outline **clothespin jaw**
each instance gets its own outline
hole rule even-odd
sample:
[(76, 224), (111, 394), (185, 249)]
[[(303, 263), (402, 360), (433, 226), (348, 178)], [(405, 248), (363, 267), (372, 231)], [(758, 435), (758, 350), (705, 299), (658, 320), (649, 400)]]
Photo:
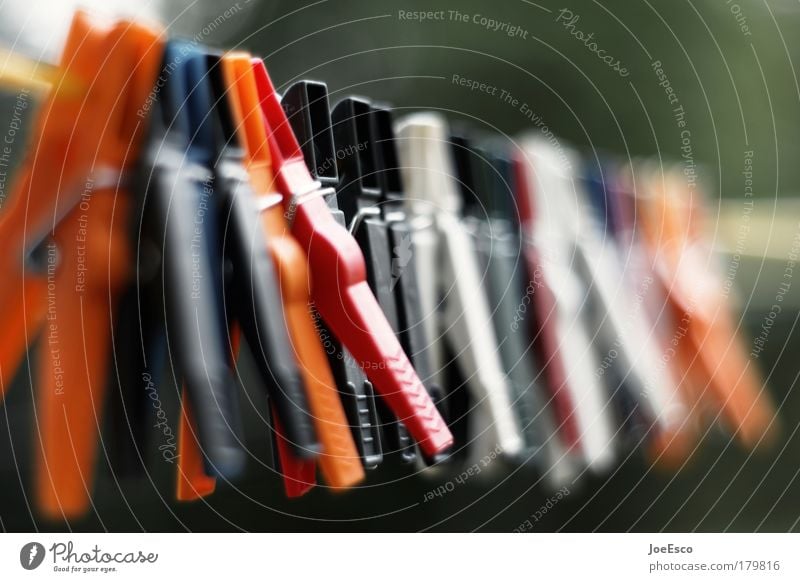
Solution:
[(340, 182), (337, 189), (339, 206), (344, 212), (352, 231), (353, 223), (362, 211), (373, 215), (380, 214), (380, 193), (379, 176), (376, 169), (375, 146), (372, 142), (372, 107), (370, 102), (361, 98), (346, 98), (337, 104), (331, 114), (335, 146), (341, 154), (336, 157)]
[[(327, 188), (322, 191), (331, 214), (339, 225), (346, 228), (345, 214), (338, 208), (338, 198), (335, 188), (339, 181), (327, 88), (324, 84), (311, 81), (299, 81), (288, 88), (281, 101), (282, 107), (297, 138), (311, 176)], [(311, 309), (319, 329), (320, 339), (327, 348), (331, 367), (342, 397), (349, 423), (365, 468), (374, 470), (383, 460), (383, 446), (373, 387), (353, 357), (325, 325), (316, 309)]]
[(616, 176), (619, 170), (616, 165), (609, 159), (602, 158), (596, 163), (584, 163), (581, 168), (584, 174), (584, 180), (586, 184), (586, 193), (592, 209), (602, 227), (603, 233), (611, 236), (614, 241), (618, 243), (621, 233), (619, 201), (617, 199)]
[(481, 448), (497, 449), (510, 458), (521, 451), (523, 444), (498, 352), (498, 345), (489, 308), (482, 287), (482, 276), (471, 238), (461, 221), (462, 206), (449, 145), (449, 132), (445, 121), (437, 115), (424, 113), (407, 116), (396, 124), (401, 161), (410, 198), (416, 200), (410, 204), (411, 213), (434, 214), (438, 231), (442, 264), (435, 276), (440, 290), (447, 290), (443, 327), (462, 376), (467, 379), (476, 404), (473, 416), (482, 415), (485, 420)]
[(406, 199), (406, 193), (398, 158), (397, 145), (397, 139), (394, 132), (392, 115), (390, 106), (378, 103), (373, 103), (371, 120), (376, 162), (381, 194), (381, 208), (387, 220), (391, 220), (393, 213), (403, 210)]
[(449, 138), (462, 204), (462, 212), (467, 218), (481, 220), (488, 219), (494, 201), (493, 184), (492, 179), (489, 175), (491, 171), (491, 161), (487, 157), (487, 152), (478, 150), (464, 130), (460, 128), (451, 131)]
[[(338, 187), (340, 180), (331, 117), (331, 110), (328, 97), (327, 87), (324, 83), (304, 80), (294, 83), (285, 92), (280, 102), (289, 124), (297, 140), (308, 170), (312, 178), (317, 181), (324, 187)], [(331, 210), (339, 210), (337, 206)]]
[(305, 161), (262, 62), (255, 62), (254, 68), (261, 98), (262, 109), (271, 132), (270, 143), (276, 170), (278, 189), (284, 194), (284, 206), (293, 217), (292, 232), (307, 252), (312, 281), (312, 297), (320, 313), (332, 330), (344, 343), (397, 417), (406, 424), (409, 431), (427, 454), (436, 454), (450, 446), (453, 438), (417, 376), (366, 282), (366, 269), (363, 256), (355, 240), (334, 219), (317, 182), (312, 179), (305, 165)]
[(452, 178), (453, 162), (447, 142), (448, 132), (444, 119), (437, 114), (424, 112), (407, 117), (395, 123), (395, 131), (398, 137), (398, 149), (404, 171), (403, 177), (409, 196), (410, 211), (415, 214), (429, 215), (441, 212), (459, 215), (462, 209), (461, 197), (456, 184)]

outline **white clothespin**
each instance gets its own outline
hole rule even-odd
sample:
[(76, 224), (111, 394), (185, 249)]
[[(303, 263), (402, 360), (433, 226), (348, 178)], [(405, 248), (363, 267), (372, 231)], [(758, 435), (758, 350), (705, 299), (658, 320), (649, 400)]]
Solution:
[(570, 169), (576, 162), (568, 151), (558, 149), (546, 141), (537, 137), (523, 138), (521, 145), (529, 164), (527, 175), (529, 186), (527, 190), (532, 199), (536, 218), (526, 234), (530, 243), (537, 246), (543, 258), (542, 268), (555, 296), (557, 313), (554, 314), (567, 374), (568, 389), (572, 398), (580, 434), (581, 449), (587, 464), (592, 470), (601, 471), (608, 469), (614, 459), (615, 429), (609, 397), (598, 371), (599, 363), (583, 311), (587, 297), (586, 283), (579, 275), (575, 264), (581, 229), (588, 227), (586, 220), (579, 211)]
[[(399, 157), (406, 186), (409, 212), (419, 220), (432, 220), (435, 225), (435, 240), (427, 233), (415, 242), (417, 250), (421, 299), (427, 310), (443, 301), (444, 307), (436, 330), (428, 337), (439, 337), (448, 343), (456, 358), (456, 364), (477, 404), (472, 412), (476, 420), (483, 418), (478, 427), (486, 427), (481, 437), (482, 444), (473, 448), (479, 457), (488, 450), (495, 450), (504, 456), (514, 457), (521, 451), (523, 444), (499, 356), (497, 342), (471, 238), (461, 221), (461, 204), (448, 142), (448, 129), (445, 121), (433, 112), (410, 115), (396, 123)], [(437, 369), (442, 370), (444, 347), (438, 346), (431, 351)], [(437, 310), (427, 311), (430, 318), (436, 317)]]

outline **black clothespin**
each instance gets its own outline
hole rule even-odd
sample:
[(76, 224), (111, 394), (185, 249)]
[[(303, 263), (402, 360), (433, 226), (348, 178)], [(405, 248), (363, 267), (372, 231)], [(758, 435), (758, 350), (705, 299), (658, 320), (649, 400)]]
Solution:
[(534, 362), (527, 318), (532, 310), (531, 303), (536, 292), (534, 281), (526, 275), (521, 257), (521, 244), (514, 203), (513, 165), (499, 146), (491, 150), (475, 148), (467, 135), (459, 133), (451, 135), (451, 143), (463, 200), (465, 221), (474, 240), (474, 247), (485, 276), (484, 282), (497, 338), (500, 357), (525, 446), (521, 453), (522, 459), (541, 462), (539, 451), (548, 437), (554, 433), (554, 424), (545, 407), (539, 372)]
[[(361, 247), (367, 266), (367, 280), (395, 334), (399, 336), (400, 325), (392, 277), (391, 235), (380, 207), (382, 194), (376, 162), (376, 148), (373, 142), (372, 105), (364, 99), (347, 98), (337, 104), (331, 114), (339, 175), (338, 200), (349, 229)], [(384, 422), (384, 436), (390, 451), (397, 453), (402, 462), (411, 463), (416, 459), (415, 445), (402, 422), (398, 421), (378, 400), (378, 410)]]
[(215, 163), (213, 168), (215, 185), (221, 207), (220, 234), (224, 247), (224, 258), (230, 270), (225, 301), (228, 311), (228, 319), (238, 323), (254, 358), (274, 411), (280, 422), (282, 435), (296, 457), (300, 459), (311, 459), (317, 455), (319, 448), (305, 391), (292, 351), (273, 263), (268, 251), (248, 175), (244, 167), (244, 151), (238, 140), (229, 107), (218, 54), (206, 54), (204, 68), (212, 86), (213, 101), (209, 103), (209, 120), (215, 129)]
[[(415, 228), (406, 213), (405, 193), (399, 166), (391, 112), (388, 107), (373, 103), (371, 114), (371, 148), (374, 152), (374, 160), (380, 192), (380, 211), (388, 233), (391, 257), (390, 274), (390, 287), (394, 292), (397, 310), (399, 334), (402, 344), (430, 395), (446, 422), (449, 418), (444, 390), (436, 381), (428, 348), (434, 341), (424, 323), (424, 314), (421, 306), (414, 238)], [(445, 453), (425, 462), (440, 462), (449, 457), (449, 453)]]
[[(335, 218), (342, 226), (346, 225), (344, 213), (339, 209), (337, 194), (335, 190), (339, 183), (337, 160), (338, 151), (334, 143), (327, 89), (324, 84), (308, 81), (300, 81), (289, 87), (281, 100), (282, 106), (301, 148), (306, 163), (313, 178), (326, 188), (326, 202)], [(371, 469), (377, 467), (383, 460), (383, 448), (373, 387), (355, 360), (324, 324), (321, 318), (315, 315), (321, 339), (328, 355), (333, 374), (344, 401), (345, 409), (365, 468)]]

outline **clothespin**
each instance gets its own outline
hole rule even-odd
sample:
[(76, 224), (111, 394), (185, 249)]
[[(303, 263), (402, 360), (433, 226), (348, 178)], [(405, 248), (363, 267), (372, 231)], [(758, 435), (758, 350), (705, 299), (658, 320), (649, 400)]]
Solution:
[(516, 206), (519, 212), (519, 222), (523, 257), (529, 286), (534, 289), (534, 298), (528, 327), (532, 340), (532, 346), (542, 367), (545, 387), (549, 393), (555, 417), (559, 439), (568, 453), (578, 452), (580, 448), (580, 435), (572, 392), (569, 387), (565, 363), (562, 357), (558, 327), (554, 316), (557, 308), (555, 296), (545, 274), (541, 254), (533, 239), (536, 218), (535, 205), (529, 182), (529, 167), (526, 155), (516, 148), (512, 154)]
[(555, 433), (555, 426), (542, 398), (542, 390), (531, 350), (528, 315), (531, 304), (536, 298), (536, 288), (528, 281), (521, 259), (521, 244), (516, 223), (517, 212), (514, 200), (515, 186), (511, 162), (498, 144), (492, 150), (476, 148), (468, 136), (461, 134), (451, 134), (450, 141), (464, 207), (465, 222), (471, 235), (481, 269), (485, 276), (486, 293), (498, 342), (499, 354), (512, 396), (514, 410), (517, 416), (525, 446), (519, 460), (538, 463), (547, 472), (554, 470), (552, 466), (563, 452), (559, 451), (544, 451), (543, 447), (550, 449), (557, 439), (549, 437)]
[(312, 281), (312, 295), (315, 305), (328, 325), (353, 355), (395, 416), (406, 424), (410, 434), (426, 454), (433, 456), (452, 445), (452, 436), (402, 349), (366, 281), (366, 269), (363, 256), (352, 236), (336, 222), (327, 205), (320, 183), (313, 180), (306, 167), (304, 158), (262, 61), (253, 61), (263, 111), (270, 131), (270, 143), (278, 189), (284, 196), (284, 205), (290, 218), (292, 233), (307, 252)]
[[(334, 141), (337, 152), (343, 152), (336, 157), (340, 182), (337, 189), (337, 197), (350, 231), (358, 243), (363, 253), (366, 265), (366, 279), (395, 335), (399, 336), (400, 325), (391, 272), (392, 258), (389, 231), (380, 209), (381, 189), (373, 140), (372, 111), (371, 104), (363, 99), (347, 98), (338, 103), (331, 113)], [(405, 463), (413, 463), (416, 458), (415, 447), (403, 423), (393, 418), (385, 406), (378, 406), (384, 421), (384, 452), (395, 454)]]
[[(444, 419), (449, 420), (448, 402), (442, 385), (438, 383), (428, 347), (437, 341), (437, 336), (431, 335), (425, 320), (434, 313), (424, 313), (421, 303), (421, 286), (418, 279), (417, 250), (414, 239), (419, 237), (418, 227), (406, 211), (406, 193), (398, 160), (397, 142), (393, 127), (392, 115), (388, 107), (373, 103), (371, 118), (371, 140), (380, 190), (380, 210), (387, 227), (392, 255), (391, 264), (391, 286), (395, 294), (401, 343)], [(424, 458), (427, 464), (440, 463), (447, 459), (447, 453), (433, 458)]]
[(478, 456), (491, 449), (512, 458), (521, 452), (523, 444), (518, 421), (512, 409), (512, 402), (501, 361), (491, 315), (483, 289), (483, 282), (472, 239), (462, 223), (462, 206), (448, 143), (448, 130), (445, 120), (431, 112), (408, 116), (396, 123), (399, 157), (409, 195), (409, 213), (430, 216), (435, 222), (437, 233), (437, 247), (427, 249), (439, 253), (440, 261), (434, 272), (420, 272), (419, 281), (436, 287), (427, 291), (427, 295), (442, 293), (444, 297), (443, 327), (444, 336), (456, 357), (456, 363), (474, 399), (474, 407), (470, 414), (483, 429), (479, 447), (473, 447)]
[(727, 304), (722, 279), (709, 267), (714, 261), (708, 257), (714, 252), (703, 235), (701, 200), (701, 186), (688, 187), (680, 171), (667, 171), (645, 185), (646, 191), (637, 199), (642, 205), (642, 227), (651, 258), (656, 264), (656, 275), (667, 292), (674, 325), (674, 342), (668, 355), (680, 360), (685, 372), (685, 384), (692, 399), (711, 403), (725, 424), (745, 446), (752, 447), (773, 439), (778, 428), (773, 407), (753, 362), (748, 358)]
[[(224, 56), (209, 54), (206, 61), (215, 91), (215, 104), (213, 117), (217, 122), (219, 151), (215, 174), (218, 185), (225, 198), (224, 207), (231, 229), (223, 235), (234, 243), (227, 246), (234, 273), (226, 283), (230, 290), (227, 296), (232, 319), (239, 313), (248, 318), (240, 303), (250, 299), (265, 302), (260, 305), (263, 331), (269, 334), (283, 360), (291, 358), (292, 375), (300, 379), (300, 371), (291, 353), (291, 341), (286, 327), (279, 322), (287, 317), (282, 301), (278, 301), (280, 286), (269, 251), (266, 234), (261, 224), (254, 183), (246, 166), (252, 156), (248, 150), (241, 118), (236, 113), (239, 106), (235, 81), (231, 81), (230, 64), (223, 64)], [(316, 460), (308, 455), (300, 456), (293, 451), (273, 399), (269, 398), (268, 415), (271, 427), (270, 440), (275, 468), (282, 477), (287, 497), (299, 497), (311, 490), (316, 484)], [(248, 284), (257, 277), (260, 289), (247, 299), (236, 286)], [(255, 319), (249, 317), (251, 333), (259, 328)], [(238, 327), (231, 326), (231, 338), (239, 337)], [(268, 362), (262, 361), (262, 370), (267, 370)], [(255, 261), (248, 261), (248, 253), (252, 253)], [(272, 386), (271, 378), (266, 385)], [(259, 245), (249, 249), (248, 245)]]
[(235, 122), (246, 151), (246, 164), (261, 215), (266, 241), (277, 273), (293, 351), (303, 375), (310, 407), (321, 446), (319, 462), (325, 480), (331, 487), (339, 489), (351, 487), (363, 479), (364, 473), (339, 396), (330, 367), (317, 332), (310, 308), (307, 260), (303, 250), (291, 235), (284, 214), (282, 198), (274, 189), (271, 155), (250, 57), (247, 53), (229, 53), (223, 57), (222, 64)]
[[(86, 88), (85, 92), (53, 91), (41, 110), (30, 154), (23, 166), (9, 204), (0, 217), (0, 237), (7, 251), (4, 255), (7, 279), (0, 294), (7, 314), (0, 349), (0, 367), (4, 385), (9, 381), (26, 347), (46, 319), (44, 337), (38, 353), (38, 379), (36, 385), (36, 431), (35, 496), (38, 509), (49, 518), (70, 518), (84, 513), (90, 505), (100, 427), (102, 423), (114, 316), (128, 273), (127, 266), (130, 255), (125, 226), (131, 203), (125, 174), (136, 159), (143, 130), (136, 114), (144, 105), (155, 78), (162, 47), (158, 31), (129, 22), (112, 25), (95, 21), (79, 11), (73, 21), (62, 57), (61, 74)], [(29, 265), (32, 250), (46, 248), (45, 264)]]
[[(222, 224), (211, 167), (215, 153), (214, 137), (207, 113), (211, 102), (203, 55), (191, 42), (171, 41), (167, 44), (161, 74), (164, 79), (154, 100), (147, 143), (139, 173), (141, 198), (138, 232), (141, 247), (156, 249), (160, 260), (141, 272), (152, 274), (150, 278), (137, 280), (145, 310), (156, 307), (158, 314), (142, 313), (141, 324), (158, 326), (158, 332), (146, 331), (145, 339), (154, 339), (163, 332), (170, 368), (177, 384), (183, 383), (181, 423), (191, 418), (192, 436), (200, 444), (195, 466), (208, 477), (234, 478), (244, 466), (244, 454), (239, 441), (240, 424), (235, 380), (231, 371), (224, 305), (224, 284), (219, 233)], [(157, 354), (158, 345), (143, 345), (142, 369), (138, 377), (150, 376), (158, 387), (161, 382), (161, 370), (152, 367), (163, 361)], [(186, 451), (186, 425), (179, 428), (179, 470), (184, 469), (193, 457)], [(204, 488), (212, 487), (206, 480)]]
[[(602, 177), (593, 181), (579, 174), (588, 170), (586, 164), (562, 169), (574, 192), (576, 216), (572, 223), (580, 223), (581, 227), (575, 230), (576, 251), (574, 263), (589, 292), (584, 313), (592, 328), (600, 360), (599, 370), (615, 400), (622, 409), (623, 427), (628, 429), (633, 444), (644, 439), (662, 441), (667, 433), (674, 433), (687, 413), (675, 393), (675, 386), (668, 383), (668, 378), (659, 371), (659, 355), (656, 342), (644, 323), (641, 311), (636, 309), (638, 299), (627, 286), (612, 233), (615, 224), (609, 222), (610, 208)], [(647, 289), (638, 291), (641, 296)]]
[(621, 323), (630, 345), (637, 348), (637, 361), (633, 365), (639, 368), (645, 381), (642, 392), (636, 395), (638, 404), (649, 416), (653, 424), (649, 427), (647, 436), (651, 457), (662, 463), (675, 466), (683, 462), (690, 452), (692, 426), (687, 420), (689, 412), (679, 390), (672, 366), (665, 365), (661, 356), (672, 332), (664, 329), (662, 313), (666, 298), (662, 288), (654, 279), (653, 270), (635, 231), (635, 211), (632, 206), (633, 199), (623, 191), (624, 178), (621, 167), (609, 160), (604, 160), (598, 167), (584, 169), (587, 175), (587, 193), (597, 224), (595, 239), (602, 233), (602, 251), (611, 254), (608, 260), (620, 283), (616, 300), (624, 304), (627, 314)]
[[(281, 104), (300, 147), (307, 167), (313, 179), (321, 184), (323, 196), (334, 220), (342, 227), (347, 228), (344, 213), (339, 209), (336, 188), (339, 184), (339, 180), (327, 92), (325, 84), (311, 81), (299, 81), (289, 87), (281, 100)], [(350, 426), (360, 454), (363, 466), (368, 469), (375, 469), (383, 461), (383, 448), (375, 395), (372, 385), (353, 357), (326, 326), (312, 302), (311, 309), (318, 327), (320, 338), (327, 352), (332, 371), (341, 395)]]
[[(20, 168), (14, 187), (0, 217), (0, 240), (3, 244), (2, 264), (6, 279), (0, 291), (0, 308), (3, 314), (3, 332), (0, 336), (0, 397), (9, 384), (27, 348), (33, 341), (47, 314), (47, 265), (34, 265), (33, 249), (40, 248), (58, 223), (80, 203), (84, 195), (118, 181), (121, 168), (104, 166), (95, 160), (98, 150), (107, 151), (105, 144), (118, 139), (117, 128), (122, 132), (132, 131), (127, 125), (138, 120), (134, 113), (125, 127), (106, 125), (109, 116), (115, 118), (137, 98), (136, 90), (139, 77), (131, 74), (131, 56), (140, 49), (131, 39), (144, 30), (137, 26), (125, 33), (122, 25), (112, 29), (111, 24), (93, 19), (79, 10), (73, 20), (53, 87), (40, 109), (29, 149), (30, 153)], [(86, 91), (59, 91), (58, 87), (68, 82), (86, 87)], [(54, 254), (37, 262), (52, 263), (51, 270), (55, 270), (56, 258)], [(134, 71), (145, 71), (151, 62), (148, 57)], [(159, 52), (159, 43), (153, 43), (152, 52)], [(123, 36), (127, 41), (114, 43)], [(120, 94), (130, 97), (120, 100)]]
[(581, 312), (587, 291), (584, 283), (572, 267), (577, 245), (575, 229), (582, 227), (575, 209), (576, 203), (574, 189), (567, 172), (576, 162), (565, 150), (559, 149), (540, 139), (531, 137), (520, 140), (523, 151), (520, 195), (533, 219), (524, 220), (523, 226), (526, 230), (527, 245), (535, 247), (540, 263), (538, 267), (553, 294), (552, 301), (540, 295), (547, 305), (546, 311), (537, 315), (539, 321), (552, 318), (555, 324), (545, 332), (551, 356), (556, 350), (569, 373), (565, 376), (550, 378), (555, 395), (565, 386), (570, 396), (580, 437), (581, 452), (587, 465), (595, 471), (603, 471), (609, 468), (615, 456), (614, 443), (616, 435), (608, 395), (598, 372), (601, 364), (595, 353), (587, 323)]

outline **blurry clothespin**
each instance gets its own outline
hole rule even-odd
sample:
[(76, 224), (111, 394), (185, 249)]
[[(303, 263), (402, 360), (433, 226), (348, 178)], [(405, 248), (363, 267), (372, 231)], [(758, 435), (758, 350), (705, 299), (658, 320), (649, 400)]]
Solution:
[[(143, 257), (155, 264), (139, 265), (140, 276), (135, 283), (141, 309), (129, 321), (128, 333), (144, 332), (139, 354), (134, 357), (141, 367), (136, 379), (149, 374), (157, 388), (163, 384), (163, 370), (154, 367), (167, 363), (178, 386), (183, 385), (181, 399), (181, 422), (191, 418), (190, 436), (198, 442), (199, 451), (196, 468), (209, 478), (219, 476), (234, 478), (244, 467), (244, 452), (239, 441), (240, 424), (236, 383), (232, 373), (224, 303), (224, 285), (219, 234), (221, 221), (211, 166), (215, 155), (214, 137), (208, 114), (211, 100), (203, 53), (188, 41), (169, 41), (164, 55), (162, 73), (166, 78), (154, 98), (147, 143), (139, 171), (140, 209), (134, 229), (141, 248), (154, 250), (153, 254)], [(186, 425), (179, 428), (178, 471), (184, 472), (192, 457), (186, 450)], [(158, 353), (166, 350), (170, 361)]]
[(778, 427), (774, 409), (758, 372), (746, 352), (731, 313), (732, 309), (721, 279), (715, 272), (712, 246), (705, 239), (701, 206), (702, 193), (700, 185), (688, 186), (679, 171), (662, 171), (644, 183), (637, 199), (641, 208), (642, 229), (651, 257), (656, 262), (656, 276), (667, 292), (677, 339), (671, 353), (681, 362), (684, 371), (682, 383), (694, 405), (708, 403), (723, 423), (745, 446), (751, 447), (771, 441)]
[(521, 255), (521, 243), (516, 217), (515, 186), (512, 163), (499, 144), (477, 148), (467, 134), (451, 134), (451, 145), (464, 206), (465, 222), (474, 241), (475, 249), (483, 272), (486, 292), (498, 341), (500, 356), (512, 397), (513, 409), (518, 418), (525, 446), (520, 455), (520, 461), (539, 465), (549, 479), (557, 470), (552, 466), (563, 453), (552, 448), (558, 439), (550, 411), (547, 407), (532, 348), (528, 315), (532, 302), (538, 299), (532, 282), (528, 281)]
[(595, 221), (595, 239), (602, 237), (600, 253), (609, 254), (606, 260), (618, 285), (616, 301), (622, 303), (619, 307), (625, 314), (623, 320), (617, 319), (631, 349), (621, 356), (633, 355), (638, 361), (626, 364), (638, 367), (645, 384), (635, 396), (640, 407), (646, 412), (651, 424), (647, 428), (648, 451), (652, 459), (667, 465), (678, 465), (689, 455), (693, 425), (687, 420), (689, 414), (672, 368), (662, 361), (665, 344), (670, 339), (665, 338), (662, 312), (666, 296), (653, 278), (653, 271), (635, 231), (635, 217), (630, 204), (634, 201), (622, 191), (622, 186), (625, 176), (621, 175), (622, 169), (609, 160), (603, 160), (596, 168), (585, 164), (587, 194)]
[(539, 320), (553, 320), (552, 328), (548, 327), (548, 340), (558, 346), (549, 353), (557, 353), (567, 375), (553, 380), (559, 383), (552, 388), (558, 392), (566, 387), (573, 405), (580, 441), (580, 450), (587, 465), (595, 471), (605, 471), (610, 467), (616, 454), (614, 449), (616, 436), (608, 395), (597, 371), (601, 363), (596, 355), (587, 321), (582, 312), (587, 293), (586, 286), (572, 265), (577, 250), (576, 229), (580, 227), (575, 211), (575, 194), (566, 171), (576, 162), (564, 152), (541, 139), (531, 137), (522, 139), (521, 179), (519, 192), (532, 218), (525, 221), (527, 244), (535, 248), (540, 261), (541, 274), (552, 293), (552, 302), (548, 301), (547, 312), (540, 315)]
[[(512, 402), (501, 361), (490, 312), (483, 290), (481, 273), (473, 243), (461, 220), (462, 205), (448, 142), (449, 134), (445, 120), (432, 112), (407, 116), (395, 123), (399, 157), (408, 192), (408, 211), (414, 215), (426, 215), (434, 222), (436, 229), (435, 245), (427, 245), (424, 239), (418, 247), (419, 252), (435, 253), (438, 259), (426, 258), (418, 263), (421, 269), (429, 266), (432, 270), (420, 270), (418, 278), (426, 288), (421, 293), (430, 297), (427, 304), (443, 301), (440, 341), (447, 341), (456, 357), (456, 363), (473, 399), (469, 421), (479, 427), (475, 434), (477, 443), (470, 447), (470, 455), (481, 459), (487, 452), (514, 458), (522, 451), (523, 443), (518, 421), (512, 409)], [(435, 363), (440, 369), (444, 363), (440, 361)]]
[[(28, 345), (46, 320), (44, 341), (39, 350), (36, 408), (38, 458), (35, 464), (36, 505), (49, 518), (78, 516), (89, 509), (111, 357), (112, 332), (120, 296), (130, 275), (128, 267), (131, 254), (126, 225), (133, 204), (127, 174), (137, 158), (143, 130), (139, 115), (153, 86), (162, 49), (158, 31), (131, 22), (107, 23), (93, 20), (81, 11), (74, 18), (62, 56), (61, 74), (84, 87), (85, 91), (52, 91), (41, 108), (29, 156), (23, 165), (9, 204), (0, 217), (0, 239), (4, 243), (7, 278), (2, 290), (3, 309), (7, 311), (0, 349), (0, 371), (6, 386)], [(31, 262), (45, 248), (48, 256)]]

